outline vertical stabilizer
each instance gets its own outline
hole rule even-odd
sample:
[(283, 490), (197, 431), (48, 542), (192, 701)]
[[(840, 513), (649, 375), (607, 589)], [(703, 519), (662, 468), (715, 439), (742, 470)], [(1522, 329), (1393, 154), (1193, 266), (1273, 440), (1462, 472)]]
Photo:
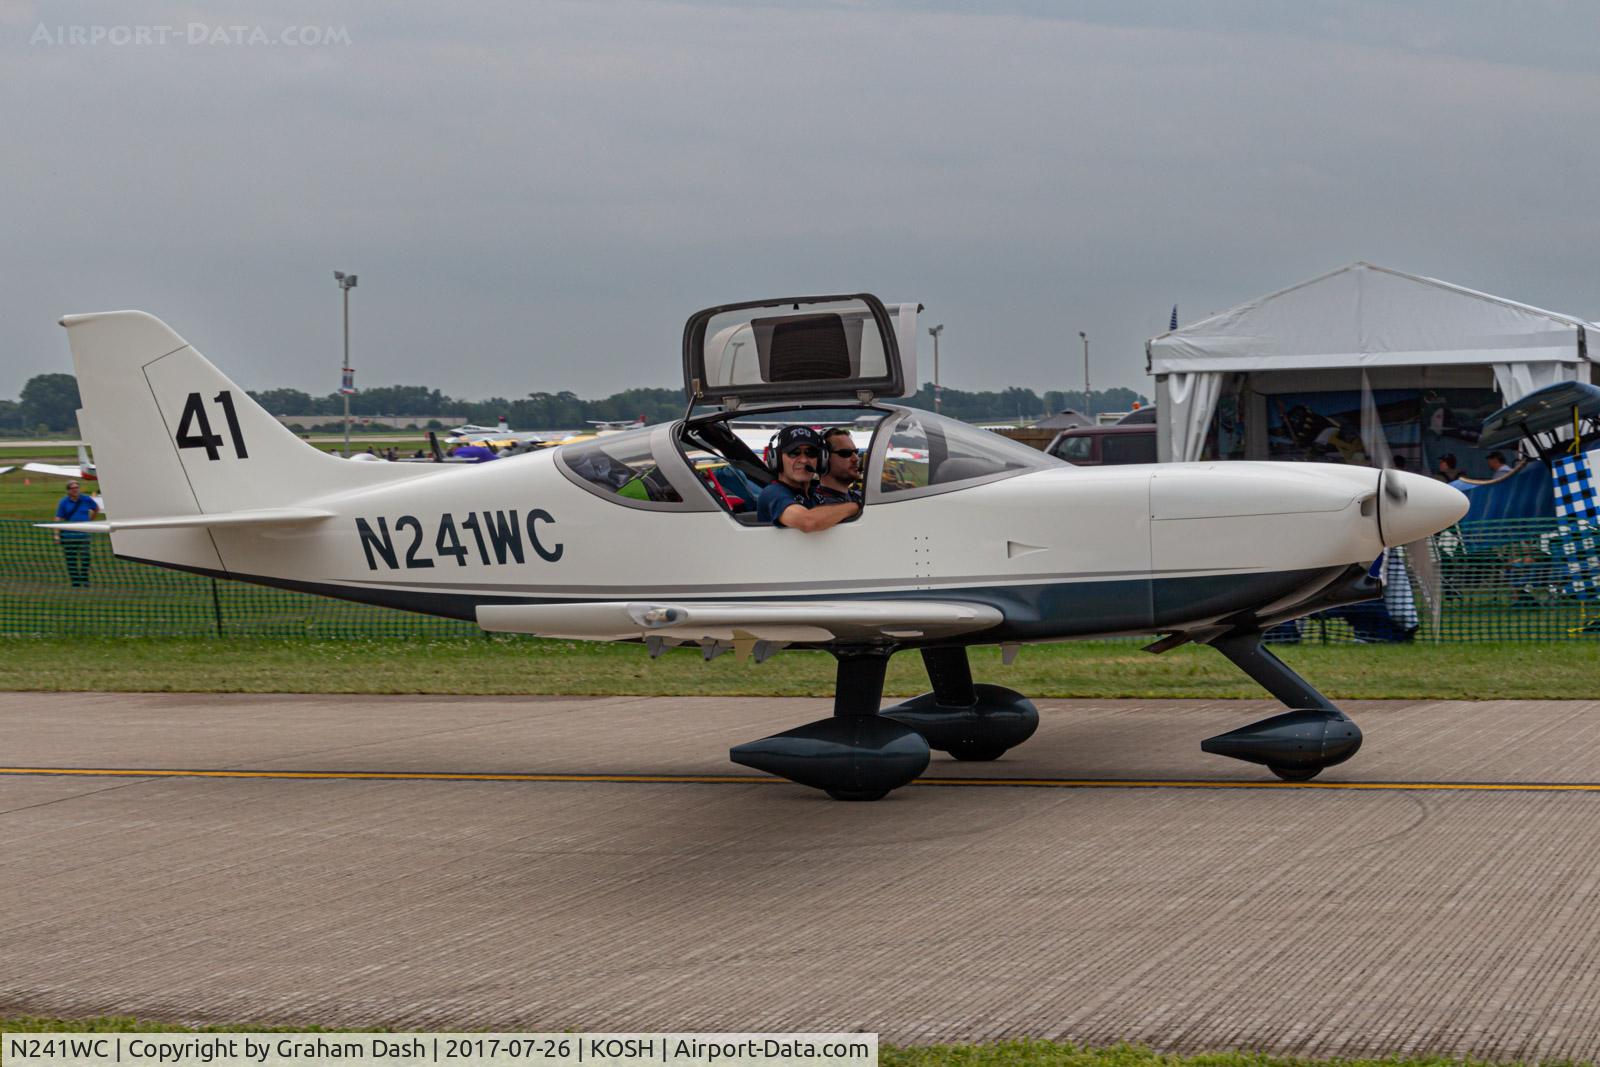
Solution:
[[(354, 464), (323, 453), (298, 439), (161, 320), (137, 310), (67, 316), (61, 321), (68, 331), (82, 403), (80, 429), (93, 447), (101, 486), (111, 495), (116, 519), (207, 514), (294, 505), (315, 497), (350, 492), (424, 472), (383, 463)], [(189, 566), (223, 569), (209, 535), (202, 528), (170, 531), (116, 533), (113, 544), (119, 554)]]

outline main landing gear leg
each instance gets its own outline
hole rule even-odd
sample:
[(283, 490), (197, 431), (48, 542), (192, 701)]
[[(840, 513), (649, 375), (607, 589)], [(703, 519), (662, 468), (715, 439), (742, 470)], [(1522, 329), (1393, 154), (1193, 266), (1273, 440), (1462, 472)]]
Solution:
[(1303, 782), (1314, 777), (1323, 769), (1350, 759), (1362, 745), (1362, 734), (1357, 725), (1325, 697), (1262, 645), (1260, 633), (1252, 631), (1214, 639), (1210, 644), (1292, 710), (1202, 741), (1202, 751), (1264, 765), (1281, 779)]
[(733, 762), (823, 790), (836, 800), (877, 800), (918, 777), (927, 767), (930, 754), (928, 742), (913, 728), (878, 716), (889, 649), (836, 649), (837, 668), (834, 716), (731, 749), (730, 757)]
[(991, 761), (1028, 739), (1038, 727), (1038, 712), (1032, 703), (1020, 694), (1004, 687), (973, 683), (966, 649), (962, 647), (925, 648), (922, 653), (933, 691), (881, 711), (881, 715), (919, 731), (931, 747), (944, 751), (960, 761)]

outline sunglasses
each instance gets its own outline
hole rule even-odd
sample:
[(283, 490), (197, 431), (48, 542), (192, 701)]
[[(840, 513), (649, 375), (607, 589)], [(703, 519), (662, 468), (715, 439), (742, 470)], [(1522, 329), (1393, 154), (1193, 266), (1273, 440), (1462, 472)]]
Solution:
[(805, 447), (790, 450), (786, 455), (804, 458), (819, 458), (819, 453), (815, 448)]
[(844, 448), (842, 449), (836, 449), (832, 450), (832, 455), (842, 458), (851, 458), (860, 454), (861, 450), (854, 448)]

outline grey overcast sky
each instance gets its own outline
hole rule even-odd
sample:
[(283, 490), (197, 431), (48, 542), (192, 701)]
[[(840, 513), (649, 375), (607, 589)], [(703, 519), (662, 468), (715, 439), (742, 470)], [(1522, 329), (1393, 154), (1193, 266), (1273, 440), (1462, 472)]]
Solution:
[[(678, 386), (682, 320), (707, 304), (784, 294), (864, 290), (927, 304), (922, 326), (944, 322), (943, 383), (964, 388), (1081, 386), (1080, 329), (1090, 335), (1094, 383), (1148, 389), (1142, 342), (1164, 329), (1174, 302), (1184, 322), (1362, 258), (1587, 318), (1600, 318), (1596, 270), (1600, 160), (1600, 4), (1585, 2), (1102, 2), (747, 4), (494, 0), (468, 5), (391, 2), (163, 3), (0, 0), (0, 96), (6, 145), (0, 176), (0, 396), (14, 397), (30, 375), (71, 369), (61, 314), (131, 307), (158, 314), (244, 387), (336, 388), (341, 324), (332, 269), (354, 270), (353, 355), (360, 384), (426, 384), (468, 398), (568, 389), (593, 397), (631, 386)], [(932, 377), (923, 333), (922, 378)]]

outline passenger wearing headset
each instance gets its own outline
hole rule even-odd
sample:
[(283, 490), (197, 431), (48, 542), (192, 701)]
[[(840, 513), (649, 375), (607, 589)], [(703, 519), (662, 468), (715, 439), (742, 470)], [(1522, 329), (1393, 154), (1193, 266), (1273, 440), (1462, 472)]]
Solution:
[(757, 503), (758, 522), (810, 532), (820, 532), (860, 514), (863, 505), (857, 503), (821, 504), (813, 487), (813, 480), (820, 474), (826, 474), (828, 457), (823, 439), (814, 429), (804, 426), (788, 426), (777, 434), (768, 461), (778, 478), (762, 492)]
[(819, 483), (816, 488), (816, 495), (820, 504), (854, 503), (860, 505), (864, 503), (863, 491), (857, 486), (861, 475), (862, 453), (855, 445), (850, 429), (841, 426), (826, 430), (823, 435), (826, 463)]

